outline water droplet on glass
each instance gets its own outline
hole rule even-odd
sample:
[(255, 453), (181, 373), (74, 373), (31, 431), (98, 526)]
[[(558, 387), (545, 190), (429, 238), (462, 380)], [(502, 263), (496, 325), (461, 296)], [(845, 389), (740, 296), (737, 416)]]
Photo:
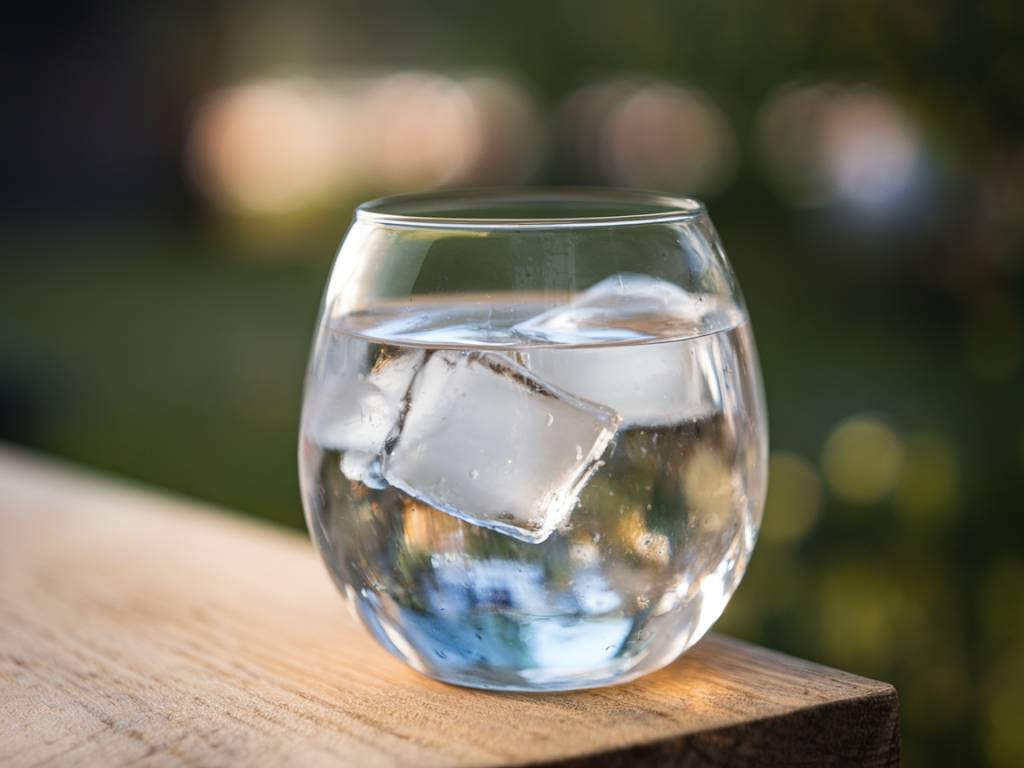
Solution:
[(548, 413), (546, 421), (546, 425), (549, 427), (553, 425), (554, 423), (554, 418), (553, 414), (549, 413)]
[(475, 468), (470, 471), (469, 475), (470, 475), (471, 479), (476, 480), (479, 476), (479, 471)]

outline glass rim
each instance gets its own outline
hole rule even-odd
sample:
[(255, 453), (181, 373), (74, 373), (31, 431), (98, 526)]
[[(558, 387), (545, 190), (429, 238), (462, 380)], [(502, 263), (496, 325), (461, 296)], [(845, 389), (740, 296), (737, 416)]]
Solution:
[[(568, 229), (629, 226), (670, 223), (698, 218), (706, 214), (705, 204), (697, 199), (658, 192), (608, 187), (524, 187), (510, 188), (447, 189), (437, 191), (386, 196), (362, 203), (356, 209), (356, 220), (392, 226), (428, 229), (463, 229), (486, 230), (509, 229)], [(534, 215), (514, 216), (473, 214), (473, 207), (483, 205), (513, 209), (517, 206), (552, 206), (553, 215)], [(621, 208), (623, 212), (592, 214), (556, 215), (558, 205), (579, 211), (591, 207)]]

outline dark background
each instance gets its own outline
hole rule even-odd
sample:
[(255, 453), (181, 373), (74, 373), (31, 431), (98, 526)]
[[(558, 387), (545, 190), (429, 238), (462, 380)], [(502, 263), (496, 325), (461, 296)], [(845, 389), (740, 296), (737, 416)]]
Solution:
[(302, 527), (294, 462), (304, 360), (327, 270), (355, 203), (369, 196), (447, 185), (591, 183), (667, 189), (705, 198), (745, 289), (761, 351), (772, 423), (771, 488), (764, 531), (745, 581), (718, 626), (723, 631), (898, 685), (903, 707), (906, 765), (1024, 764), (1024, 317), (1024, 5), (1005, 2), (566, 2), (79, 4), (57, 9), (38, 3), (4, 25), (0, 55), (6, 79), (0, 186), (0, 437), (295, 527)]

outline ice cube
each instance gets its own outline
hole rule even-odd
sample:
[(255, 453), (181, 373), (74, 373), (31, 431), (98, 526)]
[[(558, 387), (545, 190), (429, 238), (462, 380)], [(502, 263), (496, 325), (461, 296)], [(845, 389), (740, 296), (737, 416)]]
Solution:
[(623, 428), (669, 426), (707, 417), (720, 410), (712, 365), (713, 336), (677, 342), (594, 348), (534, 348), (520, 354), (527, 368), (540, 378), (579, 397), (608, 406), (621, 415)]
[(340, 462), (340, 468), (343, 475), (350, 480), (361, 483), (371, 488), (380, 490), (386, 488), (387, 484), (380, 471), (380, 454), (354, 450), (346, 450), (342, 455)]
[(622, 417), (622, 428), (668, 426), (702, 418), (721, 410), (715, 363), (715, 341), (711, 331), (730, 328), (742, 320), (742, 311), (713, 297), (691, 293), (673, 284), (648, 276), (624, 273), (601, 281), (564, 306), (554, 308), (515, 327), (518, 334), (527, 339), (579, 344), (633, 339), (640, 342), (669, 337), (694, 337), (681, 342), (643, 343), (621, 346), (562, 348), (537, 347), (523, 351), (521, 360), (538, 377), (581, 398), (609, 406)]
[(406, 394), (425, 356), (422, 350), (414, 349), (393, 353), (381, 353), (368, 374), (356, 372), (362, 362), (357, 357), (357, 352), (366, 342), (357, 342), (344, 350), (351, 358), (342, 361), (344, 370), (328, 372), (322, 388), (312, 396), (312, 411), (308, 420), (313, 437), (321, 446), (342, 452), (341, 468), (347, 478), (376, 486), (380, 485), (379, 459), (388, 437), (395, 428), (406, 406)]
[(732, 327), (742, 321), (743, 313), (735, 304), (708, 294), (691, 292), (664, 280), (641, 274), (619, 273), (597, 283), (579, 294), (567, 304), (555, 307), (515, 326), (514, 331), (526, 340), (567, 343), (637, 340), (700, 335)]
[(409, 390), (409, 406), (396, 438), (391, 439), (381, 465), (387, 482), (428, 504), (478, 526), (495, 530), (526, 542), (540, 543), (568, 520), (580, 492), (617, 429), (620, 418), (611, 409), (585, 401), (551, 386), (506, 356), (491, 352), (436, 351), (427, 358)]

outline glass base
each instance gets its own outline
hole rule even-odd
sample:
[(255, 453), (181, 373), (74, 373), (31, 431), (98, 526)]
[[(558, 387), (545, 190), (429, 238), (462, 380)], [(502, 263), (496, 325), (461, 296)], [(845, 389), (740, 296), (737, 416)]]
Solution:
[(624, 673), (616, 671), (603, 674), (592, 673), (586, 676), (557, 678), (545, 683), (525, 683), (520, 680), (509, 680), (496, 677), (481, 676), (478, 672), (471, 675), (451, 675), (421, 670), (417, 671), (432, 679), (448, 684), (466, 688), (498, 692), (519, 693), (555, 693), (576, 691), (618, 685), (628, 683), (666, 666), (671, 661), (650, 669), (634, 670)]
[[(451, 628), (446, 628), (445, 644), (437, 636), (432, 642), (426, 633), (434, 628), (426, 618), (418, 628), (416, 621), (405, 621), (401, 633), (369, 605), (357, 600), (356, 611), (361, 621), (388, 651), (418, 672), (437, 681), (462, 687), (491, 691), (529, 693), (564, 692), (624, 684), (664, 667), (698, 641), (704, 632), (670, 631), (678, 628), (667, 626), (661, 642), (633, 647), (631, 653), (621, 646), (604, 645), (597, 628), (585, 625), (575, 627), (576, 634), (586, 637), (585, 642), (562, 642), (557, 649), (564, 657), (559, 664), (500, 666), (477, 659), (465, 644), (451, 638)], [(467, 628), (467, 632), (481, 645), (489, 643), (487, 636)], [(604, 651), (600, 659), (592, 654)]]

